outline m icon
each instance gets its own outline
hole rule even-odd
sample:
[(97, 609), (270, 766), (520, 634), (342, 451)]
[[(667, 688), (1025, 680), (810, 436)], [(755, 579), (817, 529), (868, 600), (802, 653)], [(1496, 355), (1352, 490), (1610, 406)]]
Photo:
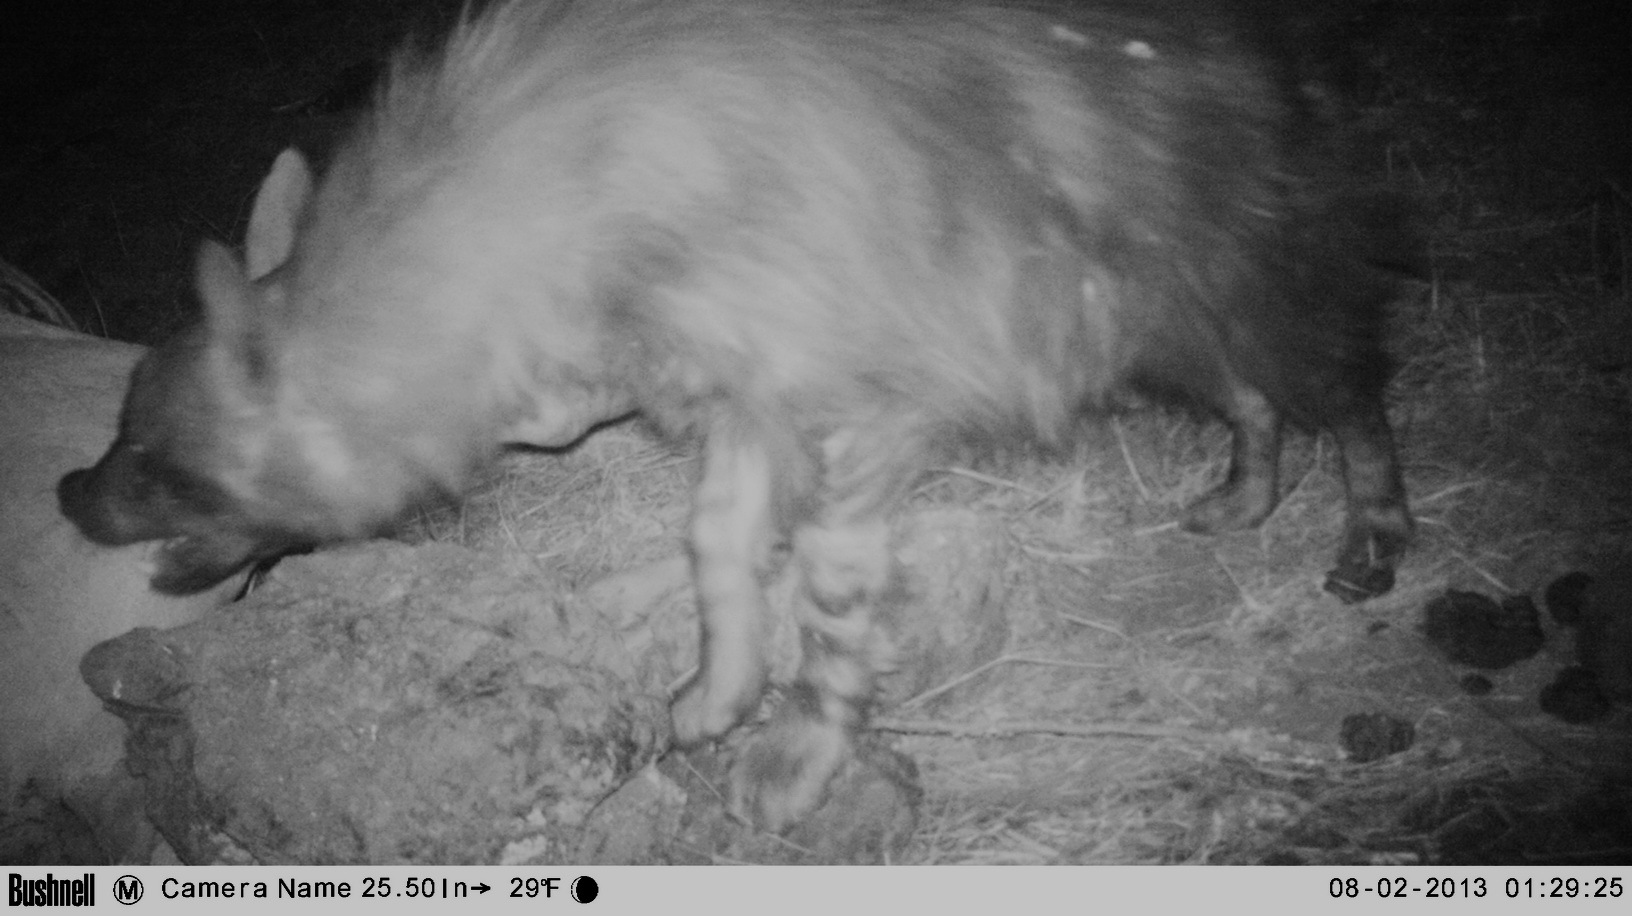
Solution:
[(144, 890), (141, 880), (134, 876), (128, 874), (115, 879), (112, 889), (113, 898), (119, 903), (127, 905), (135, 904), (142, 898)]

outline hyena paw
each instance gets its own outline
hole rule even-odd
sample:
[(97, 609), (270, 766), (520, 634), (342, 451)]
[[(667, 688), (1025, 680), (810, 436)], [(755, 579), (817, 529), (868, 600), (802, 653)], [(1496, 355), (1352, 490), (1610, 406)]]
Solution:
[(1210, 535), (1252, 528), (1264, 520), (1274, 508), (1274, 494), (1251, 480), (1224, 483), (1189, 505), (1182, 516), (1181, 524), (1184, 529), (1193, 533)]
[(829, 782), (852, 755), (852, 739), (848, 729), (839, 724), (819, 721), (783, 710), (763, 732), (754, 738), (741, 752), (731, 774), (731, 810), (734, 815), (773, 833), (780, 833), (821, 805)]
[(1411, 521), (1403, 506), (1387, 506), (1365, 511), (1362, 518), (1349, 525), (1335, 568), (1328, 572), (1324, 589), (1347, 604), (1358, 603), (1387, 593), (1395, 585), (1395, 568), (1410, 538)]
[(757, 704), (759, 697), (757, 692), (745, 697), (731, 697), (723, 700), (711, 695), (703, 678), (699, 677), (684, 687), (672, 702), (670, 709), (674, 740), (680, 747), (691, 747), (721, 737), (742, 722)]

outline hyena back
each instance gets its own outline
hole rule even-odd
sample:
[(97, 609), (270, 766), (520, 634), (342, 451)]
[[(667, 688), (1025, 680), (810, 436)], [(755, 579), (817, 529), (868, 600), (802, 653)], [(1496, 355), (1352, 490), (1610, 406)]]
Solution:
[(775, 829), (809, 811), (849, 752), (889, 649), (872, 616), (891, 579), (888, 515), (921, 471), (956, 450), (1068, 439), (1075, 418), (1134, 390), (1186, 399), (1217, 411), (1236, 433), (1228, 478), (1186, 514), (1187, 527), (1207, 533), (1256, 525), (1275, 506), (1281, 418), (1335, 434), (1349, 494), (1346, 533), (1329, 586), (1351, 600), (1388, 590), (1411, 526), (1383, 404), (1382, 309), (1394, 290), (1363, 252), (1396, 227), (1368, 225), (1306, 156), (1305, 126), (1265, 60), (1231, 29), (1099, 11), (957, 3), (674, 0), (515, 2), (461, 25), (439, 55), (403, 55), (377, 101), (314, 185), (299, 154), (285, 152), (260, 190), (242, 263), (212, 242), (199, 255), (202, 327), (153, 355), (136, 371), (117, 442), (98, 466), (63, 479), (62, 508), (96, 541), (168, 538), (157, 588), (191, 590), (266, 555), (383, 530), (420, 501), (458, 493), (503, 443), (570, 444), (595, 424), (637, 411), (668, 436), (701, 443), (702, 462), (688, 538), (701, 614), (701, 668), (673, 703), (674, 736), (687, 745), (723, 735), (755, 710), (766, 683), (764, 571), (784, 543), (802, 580), (803, 667), (770, 725), (739, 758), (733, 779), (736, 808)]

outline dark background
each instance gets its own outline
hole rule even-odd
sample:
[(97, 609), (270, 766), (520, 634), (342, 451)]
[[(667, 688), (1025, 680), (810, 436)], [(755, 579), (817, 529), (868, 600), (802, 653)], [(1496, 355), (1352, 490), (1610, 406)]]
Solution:
[[(0, 256), (37, 280), (90, 332), (148, 343), (164, 338), (191, 315), (190, 263), (200, 237), (238, 240), (255, 187), (278, 150), (294, 142), (320, 157), (351, 109), (364, 101), (380, 61), (406, 36), (433, 37), (457, 17), (460, 4), (449, 0), (252, 1), (170, 0), (127, 4), (32, 4), (0, 14)], [(1487, 220), (1535, 218), (1591, 208), (1622, 216), (1628, 212), (1632, 79), (1632, 25), (1625, 0), (1255, 0), (1251, 12), (1275, 34), (1304, 79), (1322, 85), (1369, 144), (1360, 158), (1383, 179), (1417, 196), (1441, 232), (1465, 232)], [(1623, 282), (1599, 219), (1587, 219), (1589, 239), (1562, 239), (1533, 253), (1437, 264), (1442, 272), (1488, 271), (1481, 282), (1500, 287), (1547, 282), (1548, 271), (1594, 269), (1611, 285)]]

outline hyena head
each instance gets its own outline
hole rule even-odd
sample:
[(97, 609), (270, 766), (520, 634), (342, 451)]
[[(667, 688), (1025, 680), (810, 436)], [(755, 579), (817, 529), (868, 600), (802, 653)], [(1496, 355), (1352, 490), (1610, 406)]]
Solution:
[[(438, 495), (446, 477), (405, 455), (380, 455), (381, 422), (355, 418), (370, 409), (366, 392), (379, 367), (346, 365), (311, 343), (316, 334), (289, 319), (300, 306), (292, 292), (292, 250), (312, 190), (304, 160), (291, 151), (280, 158), (257, 198), (246, 244), (247, 264), (219, 243), (205, 241), (197, 259), (196, 282), (204, 313), (202, 322), (144, 357), (134, 370), (115, 442), (95, 467), (68, 473), (57, 487), (61, 511), (92, 541), (109, 546), (163, 539), (151, 585), (160, 592), (178, 595), (201, 591), (251, 564), (332, 541), (380, 533), (424, 496)], [(412, 409), (394, 404), (395, 416)]]
[[(164, 539), (152, 585), (161, 592), (184, 595), (206, 588), (251, 563), (302, 549), (336, 536), (300, 482), (311, 478), (312, 450), (280, 422), (278, 378), (266, 345), (245, 311), (256, 295), (234, 255), (214, 243), (206, 243), (199, 256), (198, 286), (209, 313), (205, 321), (142, 359), (133, 373), (115, 443), (94, 467), (66, 474), (57, 488), (62, 512), (91, 540), (109, 546)], [(304, 502), (306, 512), (289, 511)]]
[(235, 492), (257, 458), (224, 433), (227, 426), (250, 428), (256, 421), (251, 404), (230, 404), (240, 393), (219, 377), (224, 357), (202, 326), (143, 358), (134, 372), (122, 414), (119, 436), (95, 467), (70, 472), (59, 483), (60, 510), (91, 540), (109, 547), (162, 538), (167, 542), (157, 555), (158, 569), (152, 580), (153, 588), (173, 595), (200, 591), (252, 562), (303, 546), (298, 540), (256, 530), (250, 513), (239, 507)]

